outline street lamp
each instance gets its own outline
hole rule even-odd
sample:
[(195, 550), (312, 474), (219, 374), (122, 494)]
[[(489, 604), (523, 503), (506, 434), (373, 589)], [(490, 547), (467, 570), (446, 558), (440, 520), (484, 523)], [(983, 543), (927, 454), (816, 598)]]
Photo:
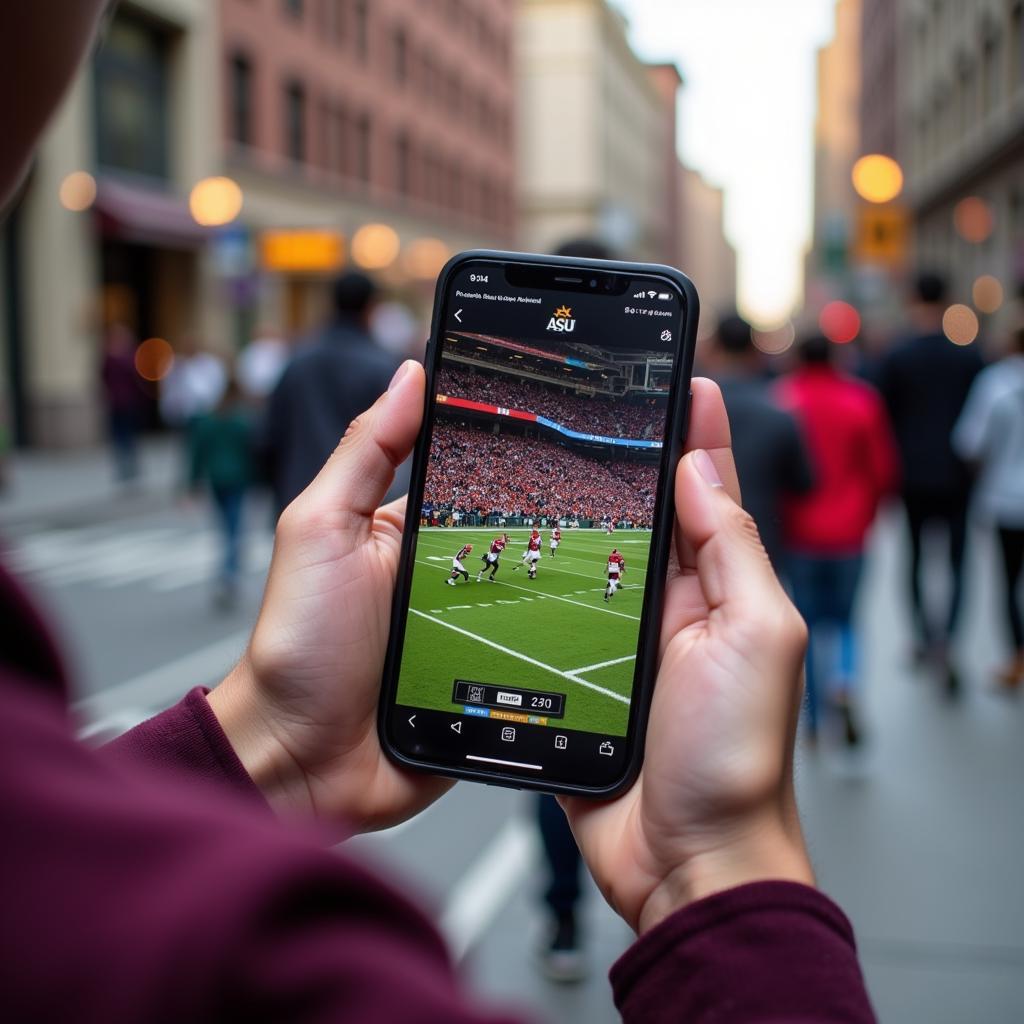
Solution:
[(203, 179), (196, 183), (191, 192), (189, 200), (189, 207), (193, 218), (199, 225), (207, 227), (219, 227), (227, 225), (237, 218), (243, 206), (243, 193), (239, 185), (229, 177), (217, 176)]
[(853, 166), (851, 177), (854, 189), (861, 198), (870, 203), (886, 203), (896, 198), (901, 192), (903, 185), (903, 172), (897, 161), (883, 154), (869, 154), (859, 158)]

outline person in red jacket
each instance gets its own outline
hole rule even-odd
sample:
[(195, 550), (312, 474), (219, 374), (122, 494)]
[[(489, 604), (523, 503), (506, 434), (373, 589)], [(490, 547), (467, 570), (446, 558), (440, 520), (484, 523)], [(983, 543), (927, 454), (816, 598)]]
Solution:
[[(13, 580), (0, 569), (0, 832), (3, 836), (0, 931), (0, 990), (5, 1021), (141, 1022), (250, 1021), (483, 1024), (509, 1018), (475, 1007), (463, 992), (439, 937), (423, 913), (347, 853), (328, 850), (328, 840), (405, 821), (445, 793), (452, 781), (401, 770), (384, 756), (374, 726), (405, 503), (380, 504), (421, 428), (426, 389), (423, 367), (407, 361), (372, 407), (357, 418), (316, 478), (282, 514), (259, 620), (237, 666), (212, 692), (194, 688), (182, 702), (96, 753), (76, 741), (66, 705), (68, 675), (41, 619)], [(874, 1019), (857, 964), (852, 929), (840, 910), (816, 890), (797, 815), (792, 773), (794, 709), (806, 632), (778, 584), (739, 497), (724, 407), (714, 384), (696, 379), (693, 388), (687, 453), (675, 473), (677, 569), (667, 580), (661, 647), (643, 774), (629, 791), (610, 801), (563, 800), (593, 878), (639, 938), (612, 971), (615, 999), (625, 1021), (789, 1021), (864, 1024)], [(0, 211), (15, 193), (40, 134), (92, 42), (103, 5), (97, 0), (37, 0), (0, 5), (0, 122)], [(362, 581), (357, 594), (337, 582), (352, 576)]]
[[(846, 742), (852, 746), (859, 742), (859, 731), (853, 706), (853, 688), (856, 670), (856, 643), (853, 626), (853, 609), (863, 564), (865, 542), (882, 497), (896, 489), (897, 456), (884, 406), (876, 390), (833, 365), (838, 347), (821, 335), (805, 340), (799, 349), (800, 368), (778, 383), (778, 400), (795, 416), (803, 432), (814, 469), (815, 485), (807, 494), (786, 499), (783, 516), (788, 572), (794, 599), (810, 630), (806, 675), (807, 724), (810, 736), (816, 737), (826, 696), (841, 717)], [(829, 639), (835, 641), (831, 652), (824, 650)]]

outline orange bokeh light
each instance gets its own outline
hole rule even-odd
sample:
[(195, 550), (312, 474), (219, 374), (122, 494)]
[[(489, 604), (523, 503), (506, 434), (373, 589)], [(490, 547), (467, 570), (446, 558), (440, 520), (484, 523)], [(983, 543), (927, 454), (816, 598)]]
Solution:
[(861, 198), (872, 203), (886, 203), (896, 198), (901, 192), (903, 185), (903, 173), (899, 164), (893, 158), (880, 154), (868, 154), (858, 159), (853, 167), (851, 176), (854, 189)]
[(942, 320), (943, 332), (952, 343), (963, 346), (971, 344), (979, 334), (979, 321), (974, 311), (964, 304), (953, 304), (945, 312)]
[(97, 184), (95, 178), (86, 171), (76, 171), (67, 175), (62, 181), (59, 191), (59, 199), (64, 208), (73, 212), (84, 212), (92, 206), (97, 196)]
[(396, 231), (387, 224), (371, 223), (360, 227), (353, 236), (350, 247), (352, 259), (358, 265), (369, 270), (382, 270), (390, 266), (398, 256), (400, 248), (400, 240)]
[(174, 360), (174, 353), (172, 347), (164, 338), (153, 337), (144, 341), (137, 347), (134, 358), (136, 370), (140, 377), (148, 381), (155, 382), (164, 378), (170, 370)]
[(823, 308), (819, 317), (819, 326), (823, 334), (832, 342), (838, 344), (845, 344), (854, 340), (860, 331), (861, 319), (857, 310), (847, 302), (837, 300), (830, 302)]
[(995, 313), (1002, 306), (1004, 298), (1004, 291), (1002, 285), (998, 279), (991, 275), (982, 275), (975, 280), (972, 290), (972, 298), (975, 306), (981, 313), (990, 314)]
[(990, 205), (982, 198), (975, 196), (970, 196), (957, 203), (954, 209), (954, 225), (958, 234), (969, 243), (978, 244), (987, 240), (993, 231), (994, 225), (994, 218)]

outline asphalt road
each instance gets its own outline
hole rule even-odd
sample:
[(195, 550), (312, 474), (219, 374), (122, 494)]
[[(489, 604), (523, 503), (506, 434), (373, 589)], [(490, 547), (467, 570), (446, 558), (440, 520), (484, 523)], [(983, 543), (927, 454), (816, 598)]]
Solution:
[[(854, 921), (872, 995), (882, 1021), (983, 1024), (1024, 1020), (1024, 887), (1019, 883), (1024, 817), (1020, 788), (1024, 772), (1024, 705), (993, 693), (987, 681), (1004, 645), (996, 609), (992, 551), (978, 534), (973, 539), (968, 614), (960, 654), (968, 686), (960, 704), (950, 706), (932, 681), (907, 666), (908, 631), (899, 578), (903, 557), (899, 520), (890, 515), (877, 534), (863, 595), (865, 717), (870, 741), (855, 758), (830, 745), (799, 753), (798, 782), (807, 835), (823, 888), (838, 899)], [(108, 736), (172, 702), (192, 685), (215, 682), (241, 650), (255, 615), (271, 543), (255, 510), (243, 601), (231, 614), (213, 611), (209, 587), (217, 550), (203, 510), (144, 503), (92, 511), (78, 522), (72, 509), (8, 526), (8, 561), (22, 571), (51, 611), (76, 669), (77, 708), (86, 731)], [(388, 833), (356, 839), (349, 846), (411, 885), (446, 931), (472, 989), (487, 998), (527, 1005), (540, 1021), (616, 1021), (604, 973), (632, 937), (593, 892), (585, 909), (593, 971), (591, 981), (573, 988), (556, 987), (540, 979), (531, 958), (542, 921), (535, 896), (542, 884), (527, 796), (463, 783), (420, 818)]]

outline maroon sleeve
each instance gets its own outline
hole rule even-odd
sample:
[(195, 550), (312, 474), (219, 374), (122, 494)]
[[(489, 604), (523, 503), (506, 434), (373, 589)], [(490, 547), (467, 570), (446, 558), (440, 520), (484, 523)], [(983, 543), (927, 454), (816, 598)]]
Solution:
[(103, 755), (78, 745), (58, 701), (44, 688), (0, 670), (0, 818), (4, 839), (4, 898), (0, 937), (17, 955), (0, 958), (5, 1020), (74, 1020), (80, 1024), (211, 1020), (288, 1021), (292, 1024), (391, 1024), (492, 1024), (509, 1018), (479, 1010), (465, 997), (434, 927), (409, 901), (352, 860), (327, 849), (318, 831), (283, 825), (261, 807), (224, 787), (236, 768), (223, 762), (221, 740), (209, 736), (197, 694)]
[(102, 748), (103, 756), (122, 761), (141, 763), (182, 776), (221, 782), (238, 792), (262, 803), (264, 797), (249, 776), (223, 731), (206, 698), (209, 689), (196, 686), (177, 704), (132, 729)]
[(852, 928), (841, 910), (824, 895), (810, 887), (788, 882), (761, 882), (714, 894), (672, 915), (640, 939), (612, 968), (611, 976), (616, 1002), (625, 1022), (653, 1023), (686, 1021), (690, 1024), (753, 1024), (784, 1021), (788, 1024), (866, 1024), (875, 1020), (859, 967)]

